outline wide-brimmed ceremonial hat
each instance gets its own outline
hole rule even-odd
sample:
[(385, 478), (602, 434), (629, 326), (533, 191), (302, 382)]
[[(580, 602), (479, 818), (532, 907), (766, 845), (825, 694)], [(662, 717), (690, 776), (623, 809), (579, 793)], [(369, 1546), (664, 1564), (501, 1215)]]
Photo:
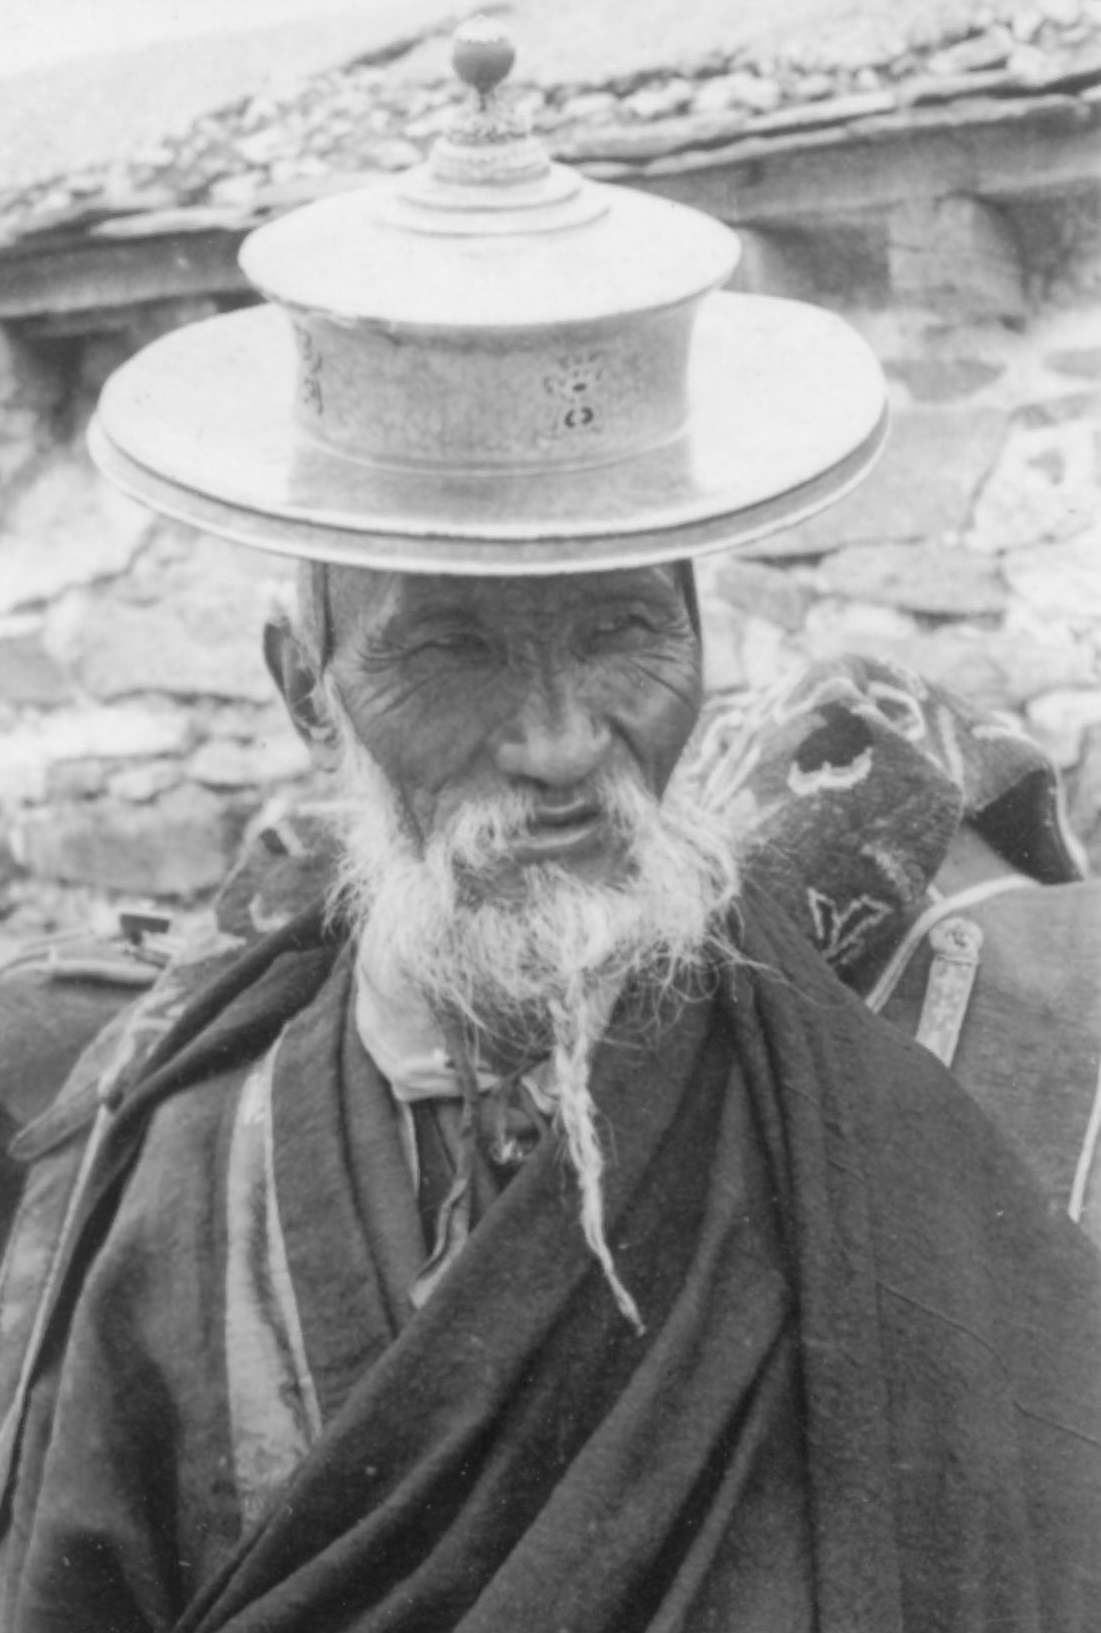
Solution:
[(249, 545), (311, 559), (418, 572), (508, 574), (586, 571), (673, 560), (734, 547), (800, 520), (847, 492), (871, 466), (885, 439), (885, 388), (879, 365), (861, 338), (839, 317), (805, 303), (719, 291), (738, 262), (737, 235), (708, 215), (638, 192), (595, 182), (550, 159), (498, 87), (513, 57), (496, 24), (474, 19), (456, 35), (455, 68), (470, 87), (470, 102), (425, 163), (399, 177), (313, 203), (255, 231), (242, 247), (241, 266), (267, 303), (179, 329), (142, 350), (107, 382), (91, 432), (92, 451), (104, 472), (137, 498), (176, 518)]

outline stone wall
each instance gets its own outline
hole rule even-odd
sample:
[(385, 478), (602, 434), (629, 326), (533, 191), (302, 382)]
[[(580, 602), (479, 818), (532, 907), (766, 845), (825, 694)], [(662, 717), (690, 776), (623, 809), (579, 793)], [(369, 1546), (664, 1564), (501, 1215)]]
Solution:
[(5, 497), (0, 524), (0, 954), (38, 932), (88, 922), (108, 930), (117, 902), (199, 902), (221, 879), (249, 818), (271, 793), (303, 777), (308, 761), (282, 713), (260, 656), (258, 634), (267, 611), (290, 588), (291, 564), (238, 549), (159, 520), (113, 491), (94, 471), (84, 447), (84, 432), (100, 384), (110, 368), (159, 329), (202, 314), (192, 306), (139, 314), (129, 327), (62, 343), (29, 344), (10, 332), (0, 338), (0, 461)]
[[(98, 480), (83, 449), (84, 426), (107, 371), (156, 331), (204, 313), (194, 305), (141, 309), (108, 330), (37, 342), (14, 330), (0, 334), (0, 946), (0, 958), (31, 935), (84, 922), (107, 929), (120, 902), (169, 902), (186, 912), (217, 885), (250, 820), (269, 801), (299, 788), (308, 766), (263, 669), (257, 636), (267, 610), (289, 591), (291, 566), (153, 519)], [(882, 356), (890, 378), (896, 418), (889, 451), (866, 486), (830, 513), (761, 546), (753, 559), (714, 558), (701, 569), (710, 684), (739, 691), (764, 685), (806, 658), (850, 649), (897, 657), (971, 697), (1016, 713), (1051, 752), (1067, 776), (1072, 819), (1096, 866), (1101, 862), (1101, 440), (1101, 310), (1075, 304), (1012, 322), (946, 322), (926, 310), (850, 313)]]

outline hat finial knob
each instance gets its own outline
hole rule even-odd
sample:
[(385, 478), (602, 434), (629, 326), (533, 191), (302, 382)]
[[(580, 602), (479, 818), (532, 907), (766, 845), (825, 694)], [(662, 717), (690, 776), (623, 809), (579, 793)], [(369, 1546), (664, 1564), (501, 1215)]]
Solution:
[[(456, 109), (449, 126), (434, 144), (423, 178), (418, 168), (409, 172), (403, 189), (404, 197), (422, 196), (425, 185), (481, 189), (480, 207), (486, 207), (490, 188), (511, 192), (512, 184), (539, 184), (551, 174), (552, 166), (544, 147), (533, 135), (530, 113), (509, 96), (496, 94), (516, 59), (513, 43), (496, 19), (479, 13), (467, 19), (452, 35), (452, 62), (458, 78), (473, 93)], [(449, 207), (448, 221), (455, 218)]]
[(507, 76), (515, 61), (515, 46), (497, 20), (485, 14), (476, 14), (462, 23), (453, 35), (452, 64), (459, 79), (472, 88), (484, 102)]

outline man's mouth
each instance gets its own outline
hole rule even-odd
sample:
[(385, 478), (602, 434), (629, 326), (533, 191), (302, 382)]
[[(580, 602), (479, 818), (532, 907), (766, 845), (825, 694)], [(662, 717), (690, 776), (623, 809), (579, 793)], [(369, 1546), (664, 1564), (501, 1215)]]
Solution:
[(570, 805), (540, 807), (533, 815), (527, 828), (512, 847), (512, 858), (522, 864), (573, 859), (598, 848), (606, 838), (603, 813), (592, 802), (576, 802)]

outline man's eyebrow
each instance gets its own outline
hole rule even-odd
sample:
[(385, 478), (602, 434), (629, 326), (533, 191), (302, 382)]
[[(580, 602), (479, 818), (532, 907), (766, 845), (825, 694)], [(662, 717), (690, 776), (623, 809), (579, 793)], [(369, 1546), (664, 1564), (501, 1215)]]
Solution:
[(577, 610), (582, 613), (598, 612), (604, 609), (637, 606), (666, 611), (682, 608), (684, 600), (674, 585), (647, 583), (633, 586), (610, 587), (605, 591), (578, 603)]
[(398, 609), (385, 622), (371, 630), (368, 639), (377, 643), (399, 642), (410, 637), (443, 630), (462, 628), (480, 627), (482, 621), (475, 608), (459, 605), (447, 607)]

